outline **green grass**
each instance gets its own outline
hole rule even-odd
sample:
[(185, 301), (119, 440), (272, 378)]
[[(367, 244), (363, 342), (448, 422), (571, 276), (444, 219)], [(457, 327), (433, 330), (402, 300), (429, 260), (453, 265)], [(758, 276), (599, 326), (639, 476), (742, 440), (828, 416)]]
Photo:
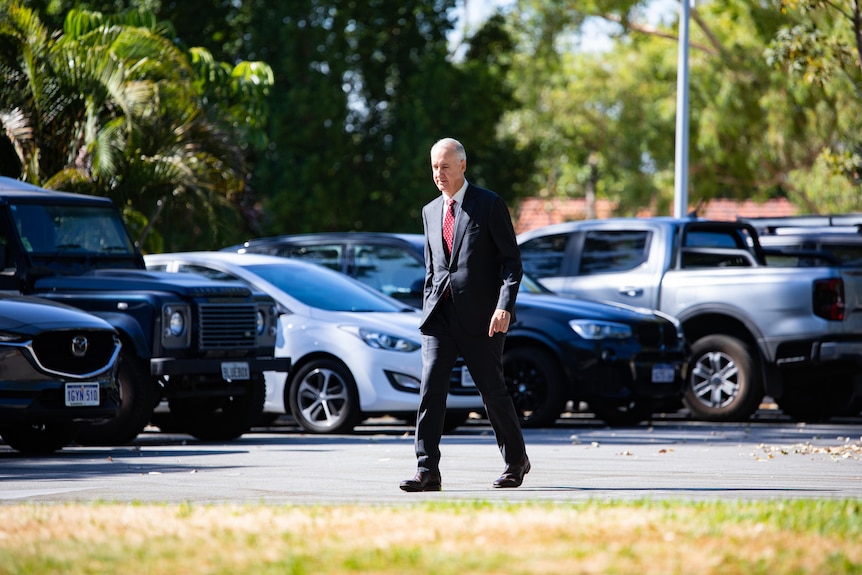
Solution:
[(0, 574), (199, 574), (436, 574), (540, 573), (545, 574), (722, 574), (862, 574), (862, 499), (858, 500), (795, 500), (690, 502), (667, 501), (544, 503), (439, 502), (402, 506), (328, 506), (81, 504), (29, 504), (0, 506)]

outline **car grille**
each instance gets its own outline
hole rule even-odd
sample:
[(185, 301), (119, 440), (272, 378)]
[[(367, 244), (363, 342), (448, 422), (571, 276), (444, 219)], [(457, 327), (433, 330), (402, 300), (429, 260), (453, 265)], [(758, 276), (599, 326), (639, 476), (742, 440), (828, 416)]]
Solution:
[(199, 348), (206, 350), (218, 350), (247, 348), (256, 346), (256, 332), (257, 326), (256, 305), (252, 303), (233, 304), (217, 303), (207, 303), (198, 305), (200, 319), (199, 342)]
[(645, 322), (637, 326), (637, 335), (639, 343), (645, 348), (675, 347), (679, 344), (677, 331), (673, 324), (667, 321), (661, 320), (654, 322)]
[[(115, 352), (115, 348), (118, 343), (113, 333), (105, 330), (66, 330), (47, 332), (34, 337), (31, 348), (36, 359), (42, 367), (52, 372), (74, 375), (81, 375), (101, 372), (110, 364)], [(76, 355), (76, 350), (79, 354), (82, 349), (80, 341), (76, 342), (79, 337), (86, 338), (86, 352), (81, 355)]]

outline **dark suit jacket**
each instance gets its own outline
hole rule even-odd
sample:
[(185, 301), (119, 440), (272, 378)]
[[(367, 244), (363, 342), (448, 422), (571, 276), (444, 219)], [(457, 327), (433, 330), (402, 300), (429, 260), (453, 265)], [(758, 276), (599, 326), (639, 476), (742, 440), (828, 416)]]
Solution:
[(462, 205), (457, 206), (452, 258), (446, 258), (442, 232), (443, 196), (439, 196), (424, 207), (422, 213), (425, 236), (425, 254), (426, 274), (424, 287), (422, 327), (439, 302), (446, 288), (451, 287), (456, 312), (467, 333), (486, 335), (494, 309), (504, 309), (512, 313), (511, 324), (515, 321), (514, 308), (522, 273), (521, 258), (510, 215), (504, 201), (494, 192), (469, 184)]

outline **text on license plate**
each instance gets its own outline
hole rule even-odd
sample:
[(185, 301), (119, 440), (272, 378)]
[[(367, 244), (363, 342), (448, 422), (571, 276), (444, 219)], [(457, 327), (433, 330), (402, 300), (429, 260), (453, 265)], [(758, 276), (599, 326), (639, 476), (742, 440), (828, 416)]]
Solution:
[(652, 369), (652, 383), (670, 383), (674, 382), (675, 376), (675, 371), (673, 366), (668, 364), (655, 364)]
[(250, 380), (250, 372), (248, 362), (222, 362), (221, 368), (223, 379), (228, 381), (237, 380)]
[(100, 389), (98, 383), (93, 382), (91, 383), (82, 383), (66, 384), (65, 389), (65, 405), (69, 407), (90, 406), (96, 406), (100, 405)]
[(474, 381), (472, 376), (466, 366), (463, 366), (461, 372), (461, 387), (476, 387), (475, 381)]

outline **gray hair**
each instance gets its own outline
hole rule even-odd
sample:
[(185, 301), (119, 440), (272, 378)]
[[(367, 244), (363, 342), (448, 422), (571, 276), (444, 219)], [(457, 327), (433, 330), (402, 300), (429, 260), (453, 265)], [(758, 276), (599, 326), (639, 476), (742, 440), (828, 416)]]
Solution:
[(458, 140), (451, 138), (442, 138), (433, 145), (431, 149), (432, 151), (436, 148), (447, 147), (452, 147), (454, 150), (459, 160), (466, 160), (467, 158), (466, 151), (463, 145)]

